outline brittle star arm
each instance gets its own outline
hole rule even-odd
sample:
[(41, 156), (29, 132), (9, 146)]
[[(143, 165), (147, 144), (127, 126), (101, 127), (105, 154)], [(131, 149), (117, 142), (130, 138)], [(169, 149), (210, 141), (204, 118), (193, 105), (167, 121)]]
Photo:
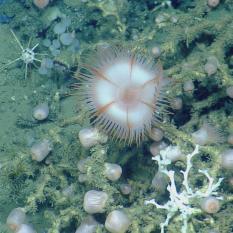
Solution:
[(0, 70), (6, 69), (5, 68), (19, 60), (21, 60), (21, 57), (18, 57), (20, 58), (16, 58), (15, 60), (9, 62), (1, 67), (0, 66)]
[(19, 40), (15, 34), (13, 30), (10, 30), (14, 37), (14, 38), (23, 52), (24, 49), (22, 45)]

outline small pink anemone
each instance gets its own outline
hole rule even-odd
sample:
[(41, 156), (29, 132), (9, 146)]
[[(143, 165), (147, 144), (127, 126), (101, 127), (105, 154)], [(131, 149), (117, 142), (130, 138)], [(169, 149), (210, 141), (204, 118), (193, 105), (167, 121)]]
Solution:
[(115, 139), (123, 140), (130, 144), (133, 142), (140, 143), (146, 133), (151, 131), (152, 126), (159, 118), (159, 114), (163, 105), (162, 94), (163, 81), (162, 68), (154, 62), (147, 59), (143, 56), (127, 49), (116, 47), (109, 47), (95, 53), (90, 56), (86, 63), (81, 65), (78, 75), (81, 79), (81, 85), (78, 89), (82, 100), (85, 104), (90, 112), (90, 116), (94, 116), (93, 124), (102, 129), (109, 134)]

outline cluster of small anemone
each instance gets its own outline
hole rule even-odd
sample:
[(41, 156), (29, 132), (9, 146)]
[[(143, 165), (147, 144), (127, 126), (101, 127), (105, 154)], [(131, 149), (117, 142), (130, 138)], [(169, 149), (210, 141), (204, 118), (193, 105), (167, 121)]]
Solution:
[(41, 65), (39, 69), (39, 73), (43, 75), (49, 74), (51, 69), (55, 66), (53, 60), (58, 56), (59, 56), (62, 50), (66, 50), (72, 54), (76, 53), (79, 50), (80, 46), (79, 40), (77, 39), (74, 31), (70, 32), (69, 33), (69, 28), (71, 24), (71, 20), (67, 17), (63, 17), (60, 22), (58, 22), (54, 25), (53, 30), (53, 35), (55, 35), (51, 38), (45, 38), (42, 42), (43, 45), (47, 48), (48, 48), (51, 53), (51, 54), (54, 59), (47, 58), (47, 57), (42, 60)]
[(49, 39), (45, 39), (43, 44), (48, 47), (52, 54), (53, 55), (55, 56), (59, 54), (60, 52), (61, 46), (67, 46), (67, 48), (66, 49), (74, 53), (79, 49), (79, 42), (76, 37), (74, 30), (73, 32), (69, 32), (69, 27), (71, 24), (71, 20), (67, 17), (63, 17), (60, 22), (56, 23), (53, 29), (53, 30), (55, 37), (56, 38), (51, 41)]
[[(104, 125), (103, 132), (96, 127), (84, 128), (79, 133), (79, 139), (83, 147), (87, 149), (98, 144), (106, 143), (108, 138), (105, 133), (108, 133), (119, 139), (141, 142), (146, 130), (149, 137), (153, 142), (149, 148), (154, 157), (158, 156), (161, 150), (166, 148), (167, 152), (167, 157), (171, 162), (184, 161), (185, 157), (181, 149), (178, 145), (169, 145), (162, 140), (164, 136), (164, 132), (158, 127), (153, 127), (155, 113), (160, 111), (160, 105), (153, 104), (153, 101), (158, 103), (162, 100), (161, 93), (163, 76), (161, 70), (154, 67), (154, 64), (146, 61), (141, 57), (128, 51), (121, 51), (116, 49), (105, 52), (106, 60), (103, 55), (97, 58), (101, 58), (94, 67), (83, 66), (82, 69), (88, 71), (81, 74), (83, 82), (81, 90), (85, 93), (85, 97), (88, 109), (96, 118), (95, 123), (99, 126)], [(83, 205), (84, 210), (89, 214), (87, 218), (83, 220), (75, 233), (94, 232), (99, 224), (91, 214), (101, 213), (105, 212), (108, 204), (109, 198), (108, 194), (103, 191), (93, 189), (86, 192), (84, 196)], [(79, 43), (75, 36), (74, 32), (66, 32), (70, 24), (69, 19), (64, 18), (54, 26), (53, 30), (56, 35), (55, 39), (45, 39), (43, 43), (50, 51), (54, 57), (59, 56), (62, 46), (67, 46), (68, 49), (74, 52), (78, 49)], [(204, 122), (200, 126), (191, 136), (193, 143), (202, 146), (219, 143), (223, 143), (223, 137), (216, 127), (208, 123)], [(105, 226), (108, 231), (114, 233), (123, 233), (128, 230), (131, 222), (126, 212), (122, 209), (117, 209), (110, 212), (106, 217)], [(25, 214), (22, 208), (16, 208), (10, 213), (6, 223), (11, 229), (17, 233), (25, 232), (30, 233), (35, 232), (32, 227), (25, 223)], [(45, 159), (52, 149), (51, 141), (44, 139), (31, 147), (32, 159), (40, 162)], [(109, 180), (114, 182), (121, 178), (122, 170), (121, 165), (110, 163), (105, 163), (103, 169), (103, 174)], [(218, 212), (220, 208), (220, 200), (213, 196), (209, 196), (202, 199), (200, 206), (204, 212), (212, 214)], [(144, 109), (149, 108), (147, 121), (140, 124), (134, 122), (130, 110), (135, 114), (138, 102), (143, 105)], [(215, 74), (219, 68), (219, 63), (215, 56), (208, 57), (203, 69), (208, 76)], [(49, 110), (48, 105), (43, 103), (35, 108), (33, 112), (33, 117), (40, 122), (48, 118)], [(233, 170), (233, 149), (228, 149), (222, 153), (221, 157), (222, 167)], [(158, 171), (155, 175), (152, 181), (152, 185), (161, 190), (165, 190), (168, 184), (168, 180)], [(80, 173), (78, 181), (83, 182), (87, 179), (85, 165), (87, 161), (91, 156), (79, 161), (78, 168)], [(39, 72), (46, 75), (54, 65), (51, 59), (46, 58), (42, 60)], [(129, 77), (127, 85), (115, 83), (116, 80), (113, 71), (117, 73), (121, 72), (121, 68), (125, 68), (126, 73), (120, 73), (124, 78)], [(177, 18), (164, 15), (156, 18), (156, 23), (162, 26), (165, 21), (177, 22)], [(169, 103), (174, 110), (179, 110), (183, 107), (182, 98), (176, 97)], [(194, 90), (194, 84), (192, 80), (189, 80), (183, 83), (183, 91), (191, 94)], [(122, 193), (128, 194), (132, 191), (130, 185), (122, 184), (120, 186)], [(109, 88), (109, 92), (105, 97), (103, 93), (98, 100), (94, 99), (103, 87)], [(142, 93), (147, 94), (143, 89), (148, 83), (153, 85), (147, 89), (153, 94), (144, 99)], [(50, 1), (39, 1), (33, 0), (34, 4), (43, 9)], [(211, 8), (215, 8), (220, 2), (216, 0), (208, 0), (207, 5)], [(137, 76), (141, 76), (142, 73), (148, 77), (143, 83), (138, 83)], [(159, 47), (154, 47), (152, 51), (156, 58), (161, 52)], [(233, 98), (233, 91), (231, 86), (225, 91), (229, 97)], [(111, 95), (113, 89), (118, 94), (115, 96)], [(228, 141), (232, 145), (232, 139), (229, 134)], [(68, 189), (63, 191), (67, 194), (70, 190)], [(115, 67), (114, 62), (119, 62)], [(208, 232), (215, 232), (215, 230), (211, 230)]]
[[(94, 233), (97, 227), (102, 225), (96, 221), (92, 215), (99, 213), (104, 213), (109, 202), (109, 195), (105, 191), (95, 190), (94, 189), (86, 192), (83, 201), (83, 208), (88, 215), (80, 224), (76, 230), (76, 233)], [(108, 213), (105, 222), (105, 228), (112, 233), (123, 233), (127, 231), (131, 223), (132, 222), (123, 208), (114, 210)], [(16, 233), (36, 233), (36, 232), (31, 225), (27, 224), (25, 210), (22, 208), (16, 208), (11, 211), (6, 222), (9, 228)], [(106, 143), (108, 137), (95, 128), (84, 129), (80, 130), (79, 137), (81, 143), (84, 148), (88, 149), (100, 143)], [(30, 150), (32, 159), (38, 162), (44, 161), (52, 149), (52, 144), (50, 140), (46, 139), (42, 139), (32, 145)], [(122, 169), (120, 165), (106, 162), (103, 168), (103, 174), (109, 181), (114, 182), (118, 181), (120, 178), (122, 173)], [(34, 108), (31, 115), (39, 122), (46, 120), (49, 114), (49, 107), (47, 103), (41, 103)], [(79, 182), (85, 182), (86, 162), (92, 158), (88, 157), (78, 162), (78, 169), (80, 173)], [(120, 190), (122, 194), (127, 195), (131, 192), (131, 186), (125, 182), (120, 185)], [(69, 197), (73, 192), (73, 187), (70, 186), (62, 191), (63, 195)]]
[[(124, 85), (120, 86), (113, 74), (118, 71), (117, 77), (119, 77), (120, 68), (125, 71), (120, 75), (125, 78), (128, 75), (132, 81), (138, 80), (133, 76), (134, 72), (138, 72), (141, 67), (143, 73), (144, 64), (138, 61), (134, 54), (122, 52), (116, 49), (116, 51), (111, 51), (96, 57), (100, 58), (97, 62), (93, 62), (94, 67), (84, 66), (84, 70), (88, 72), (82, 72), (81, 77), (84, 79), (81, 90), (83, 94), (85, 102), (89, 110), (96, 118), (97, 127), (103, 125), (103, 131), (112, 134), (120, 139), (133, 140), (138, 137), (137, 132), (139, 125), (135, 125), (131, 124), (130, 114), (132, 101), (134, 106), (137, 106), (137, 101), (140, 103), (146, 103), (137, 92), (138, 90), (133, 83), (129, 82), (130, 86)], [(152, 123), (147, 129), (149, 138), (155, 142), (149, 148), (155, 159), (160, 152), (166, 148), (166, 158), (171, 162), (184, 161), (186, 158), (179, 145), (169, 145), (162, 141), (164, 133), (158, 126), (152, 127)], [(203, 146), (222, 143), (225, 139), (222, 133), (212, 124), (207, 122), (203, 122), (198, 130), (193, 132), (191, 136), (193, 144)], [(211, 195), (206, 196), (204, 195), (199, 207), (205, 212), (213, 214), (219, 211), (220, 207), (219, 199)], [(219, 63), (217, 58), (213, 56), (208, 56), (206, 64), (202, 67), (208, 77), (215, 74), (219, 68)], [(169, 182), (164, 175), (158, 171), (151, 184), (164, 192)], [(233, 169), (231, 161), (233, 153), (229, 150), (221, 155), (222, 160), (221, 164), (223, 168)], [(192, 95), (195, 88), (193, 80), (187, 80), (183, 85), (183, 90), (188, 95)], [(181, 98), (178, 97), (169, 103), (174, 110), (180, 110), (183, 104)], [(154, 85), (154, 91), (160, 96), (161, 85)], [(124, 120), (122, 111), (124, 108), (120, 105), (122, 100), (127, 109)], [(104, 94), (99, 91), (103, 89), (110, 90), (110, 93), (117, 93), (117, 95), (111, 94)], [(162, 79), (159, 75), (155, 75), (155, 83)], [(210, 179), (208, 173), (202, 172)], [(141, 120), (145, 125), (148, 123), (144, 120)], [(157, 106), (151, 108), (155, 111)], [(106, 55), (107, 59), (106, 61), (103, 55)], [(221, 181), (216, 184), (219, 186)], [(142, 88), (139, 93), (142, 93)], [(147, 108), (150, 105), (146, 104)], [(105, 197), (103, 200), (106, 203)], [(154, 79), (148, 79), (151, 81)]]
[[(138, 54), (127, 50), (116, 48), (109, 48), (96, 56), (92, 67), (85, 63), (81, 68), (81, 73), (77, 74), (82, 78), (81, 88), (80, 89), (89, 112), (96, 117), (95, 122), (98, 127), (83, 128), (79, 133), (79, 139), (83, 147), (88, 149), (98, 144), (106, 143), (108, 138), (105, 134), (110, 134), (114, 137), (128, 141), (132, 144), (132, 141), (140, 142), (144, 136), (146, 131), (151, 140), (154, 141), (150, 148), (151, 153), (156, 157), (165, 147), (167, 152), (167, 158), (172, 162), (185, 159), (184, 155), (178, 145), (167, 145), (167, 143), (163, 142), (164, 132), (158, 127), (153, 126), (157, 119), (155, 115), (160, 112), (163, 98), (162, 99), (163, 76), (162, 69)], [(75, 233), (84, 232), (86, 228), (95, 230), (99, 223), (91, 215), (105, 212), (108, 204), (109, 198), (108, 194), (104, 191), (92, 189), (86, 192), (84, 196), (83, 205), (84, 209), (89, 215), (81, 224)], [(75, 38), (75, 33), (66, 32), (71, 23), (68, 18), (64, 18), (54, 26), (53, 32), (58, 37), (52, 40), (44, 39), (43, 45), (48, 47), (54, 57), (60, 54), (61, 46), (67, 46), (74, 52), (78, 46), (78, 42)], [(224, 140), (221, 134), (215, 127), (208, 123), (204, 122), (198, 130), (191, 134), (193, 143), (203, 146), (211, 144), (221, 143)], [(123, 233), (127, 231), (131, 222), (128, 216), (123, 209), (117, 209), (110, 212), (106, 218), (105, 226), (108, 231), (114, 233)], [(45, 159), (52, 149), (51, 141), (44, 139), (31, 147), (32, 159), (40, 162)], [(121, 177), (122, 169), (119, 164), (105, 163), (103, 170), (103, 175), (109, 180), (115, 182)], [(200, 205), (202, 210), (208, 213), (216, 213), (220, 208), (219, 200), (213, 196), (208, 196), (201, 201)], [(48, 104), (44, 103), (37, 106), (33, 112), (33, 117), (40, 122), (48, 118), (49, 112)], [(219, 67), (219, 63), (216, 57), (210, 56), (203, 68), (207, 75), (210, 76), (216, 73)], [(152, 181), (151, 185), (163, 191), (167, 186), (168, 180), (158, 171)], [(222, 155), (222, 166), (228, 169), (232, 169), (233, 165), (232, 161), (233, 153), (231, 149), (226, 151)], [(78, 168), (80, 173), (79, 181), (83, 183), (87, 179), (85, 165), (86, 161), (92, 157), (87, 157), (79, 162)], [(53, 67), (53, 60), (46, 58), (42, 60), (39, 72), (44, 74)], [(183, 104), (181, 97), (177, 97), (169, 103), (174, 110), (180, 110)], [(188, 80), (183, 85), (184, 92), (191, 93), (194, 91), (194, 84), (192, 80)], [(128, 195), (131, 191), (131, 187), (127, 184), (121, 184), (121, 192)], [(21, 220), (20, 226), (13, 227), (16, 233), (22, 233), (18, 229), (30, 227)], [(159, 47), (153, 47), (152, 52), (155, 56), (159, 56), (161, 52)], [(227, 88), (227, 93), (231, 98), (231, 89)], [(11, 229), (12, 227), (9, 222), (14, 220), (8, 220), (7, 223)], [(97, 128), (102, 126), (103, 132)], [(20, 216), (23, 216), (23, 212), (20, 212)], [(105, 94), (101, 91), (105, 89)]]
[[(224, 134), (214, 126), (210, 123), (204, 122), (199, 129), (192, 133), (191, 136), (193, 143), (201, 146), (210, 145), (222, 143), (226, 140)], [(162, 131), (157, 129), (157, 133), (158, 132), (162, 133), (158, 136), (151, 137), (154, 141), (150, 146), (149, 150), (153, 156), (157, 156), (161, 150), (162, 150), (169, 147), (170, 153), (167, 155), (171, 161), (176, 161), (180, 160), (181, 161), (185, 159), (184, 155), (181, 150), (179, 145), (169, 145), (164, 141), (163, 140)], [(226, 149), (219, 155), (221, 159), (221, 164), (222, 168), (229, 169), (233, 170), (233, 150), (231, 149)], [(231, 144), (232, 140), (232, 134), (230, 134), (227, 139), (228, 143)], [(155, 129), (151, 131), (155, 133)]]
[[(50, 153), (52, 151), (53, 147), (51, 140), (47, 139), (44, 138), (44, 139), (39, 140), (31, 145), (30, 151), (32, 159), (38, 162), (40, 162), (44, 160)], [(45, 121), (48, 118), (49, 114), (49, 107), (47, 102), (46, 102), (38, 104), (34, 109), (33, 108), (32, 115), (33, 117), (36, 121), (41, 122)]]
[[(90, 215), (85, 219), (83, 221), (79, 227), (77, 228), (76, 233), (83, 232), (95, 232), (95, 230), (100, 223), (97, 222), (92, 215), (106, 212), (106, 208), (110, 201), (109, 196), (107, 192), (96, 189), (93, 189), (86, 192), (84, 196), (83, 205), (84, 210)], [(123, 233), (127, 231), (131, 223), (130, 219), (123, 208), (111, 211), (107, 216), (105, 222), (105, 227), (109, 232), (114, 233)], [(81, 144), (84, 148), (88, 149), (101, 143), (106, 143), (108, 137), (95, 128), (85, 128), (79, 131), (79, 139)], [(103, 174), (109, 181), (114, 182), (118, 181), (122, 174), (122, 169), (120, 165), (106, 162), (103, 168)], [(79, 182), (84, 183), (87, 181), (88, 177), (86, 174), (88, 168), (87, 165), (92, 158), (90, 156), (82, 159), (78, 162), (79, 178)], [(131, 192), (131, 188), (129, 184), (123, 183), (120, 186), (121, 194), (127, 195)]]

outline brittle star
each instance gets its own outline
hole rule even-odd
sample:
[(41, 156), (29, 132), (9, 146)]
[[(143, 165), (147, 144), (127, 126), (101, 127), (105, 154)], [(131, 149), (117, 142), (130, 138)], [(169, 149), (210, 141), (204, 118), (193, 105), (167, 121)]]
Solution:
[(34, 51), (37, 47), (40, 44), (38, 43), (34, 46), (31, 48), (29, 48), (31, 40), (31, 39), (29, 40), (28, 45), (26, 48), (24, 48), (19, 40), (13, 31), (14, 30), (10, 30), (13, 35), (15, 40), (19, 46), (21, 50), (21, 56), (9, 62), (2, 67), (0, 67), (0, 71), (6, 68), (10, 65), (20, 60), (22, 60), (25, 64), (25, 78), (26, 80), (28, 69), (28, 65), (30, 64), (34, 64), (32, 65), (36, 66), (34, 62), (35, 61), (42, 62), (41, 60), (36, 58), (35, 56), (38, 55), (44, 55), (46, 54), (35, 53)]

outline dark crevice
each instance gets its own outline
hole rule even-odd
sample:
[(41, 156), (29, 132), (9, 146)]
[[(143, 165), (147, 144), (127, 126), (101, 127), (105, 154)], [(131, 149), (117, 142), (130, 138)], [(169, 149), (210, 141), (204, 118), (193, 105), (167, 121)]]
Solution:
[(232, 46), (228, 48), (225, 53), (225, 61), (229, 68), (232, 69), (233, 69), (233, 46)]
[(187, 44), (185, 40), (184, 40), (179, 43), (179, 51), (183, 58), (186, 58), (193, 50), (196, 46), (198, 44), (205, 44), (206, 47), (210, 46), (214, 41), (215, 40), (215, 36), (211, 34), (205, 33), (201, 33), (201, 34), (197, 36), (197, 38), (192, 41), (187, 47)]

